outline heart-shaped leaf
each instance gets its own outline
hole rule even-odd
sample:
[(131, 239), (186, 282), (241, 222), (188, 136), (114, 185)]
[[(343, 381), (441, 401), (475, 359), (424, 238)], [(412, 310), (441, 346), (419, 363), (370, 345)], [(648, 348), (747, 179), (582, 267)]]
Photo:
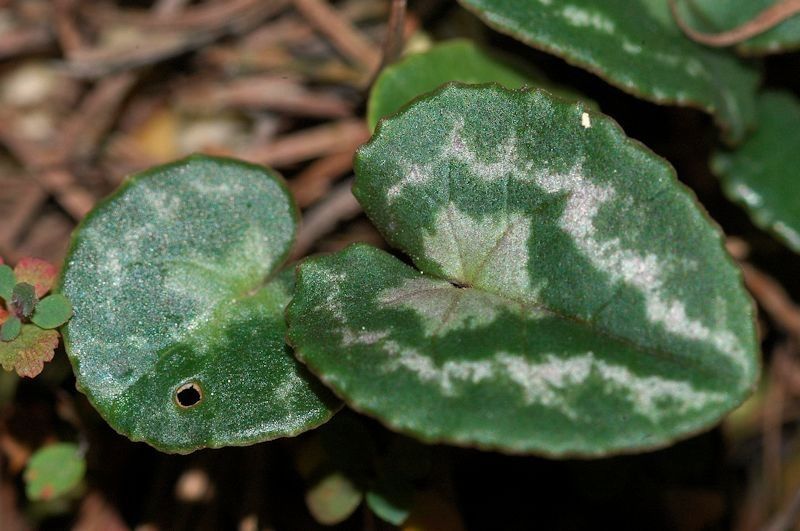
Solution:
[(59, 343), (59, 333), (53, 330), (44, 330), (35, 325), (27, 324), (22, 324), (19, 334), (11, 342), (0, 341), (0, 365), (6, 370), (15, 370), (21, 376), (33, 378), (42, 372), (44, 363), (52, 360), (56, 349)]
[(752, 303), (742, 286), (740, 274), (723, 247), (719, 230), (711, 223), (665, 161), (627, 137), (612, 120), (539, 92), (449, 85), (382, 122), (374, 138), (357, 153), (355, 195), (389, 242), (410, 256), (418, 270), (379, 250), (362, 245), (300, 265), (295, 296), (287, 311), (290, 342), (307, 365), (353, 407), (417, 438), (517, 452), (593, 456), (659, 447), (710, 426), (747, 396), (756, 382), (759, 364)]
[(431, 91), (448, 82), (455, 81), (474, 84), (495, 82), (508, 88), (519, 88), (523, 86), (546, 88), (553, 93), (566, 99), (575, 100), (581, 98), (577, 93), (556, 86), (539, 73), (520, 64), (514, 65), (509, 61), (483, 50), (471, 41), (458, 39), (434, 45), (429, 51), (411, 55), (383, 70), (372, 88), (368, 104), (367, 118), (370, 129), (374, 129), (379, 119), (394, 113), (417, 96)]
[(725, 50), (711, 49), (691, 41), (683, 35), (671, 17), (666, 0), (459, 0), (461, 4), (472, 11), (493, 28), (516, 38), (531, 46), (558, 55), (569, 62), (599, 75), (622, 90), (654, 102), (697, 107), (713, 114), (730, 141), (739, 142), (754, 122), (754, 101), (759, 75)]
[(63, 294), (53, 294), (40, 301), (36, 306), (31, 319), (33, 323), (42, 328), (47, 329), (53, 329), (62, 325), (68, 321), (72, 315), (72, 307), (68, 299)]
[(756, 224), (774, 233), (787, 245), (796, 252), (800, 252), (800, 194), (798, 190), (797, 172), (800, 167), (800, 100), (787, 93), (769, 92), (762, 95), (759, 101), (759, 129), (738, 150), (717, 153), (712, 160), (712, 168), (721, 179), (723, 188), (727, 195), (744, 206)]
[(63, 275), (63, 292), (74, 305), (74, 316), (64, 328), (65, 344), (77, 376), (77, 384), (105, 419), (119, 432), (165, 451), (188, 452), (198, 448), (245, 444), (297, 434), (325, 422), (332, 414), (335, 400), (299, 365), (284, 342), (285, 326), (283, 311), (292, 293), (292, 270), (276, 275), (292, 244), (296, 227), (297, 209), (279, 177), (264, 168), (227, 159), (194, 156), (132, 177), (116, 194), (96, 208), (76, 230)]
[(22, 283), (26, 283), (34, 286), (37, 298), (42, 298), (45, 294), (51, 290), (56, 280), (58, 271), (55, 266), (44, 260), (29, 257), (21, 259), (17, 264), (14, 270), (17, 282)]
[[(786, 0), (678, 0), (680, 15), (692, 28), (702, 32), (714, 34), (734, 30), (751, 21), (767, 10)], [(763, 32), (736, 45), (736, 50), (745, 55), (762, 55), (794, 50), (800, 48), (800, 15), (795, 14)]]
[(30, 500), (49, 500), (64, 494), (68, 492), (80, 483), (84, 476), (86, 468), (86, 463), (77, 446), (72, 443), (55, 443), (42, 448), (32, 455), (27, 464), (24, 474), (27, 495)]

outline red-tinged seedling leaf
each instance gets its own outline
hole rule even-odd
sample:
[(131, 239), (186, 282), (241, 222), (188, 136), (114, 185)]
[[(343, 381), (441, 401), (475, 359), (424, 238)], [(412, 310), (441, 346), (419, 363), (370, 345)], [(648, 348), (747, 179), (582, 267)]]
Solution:
[(11, 299), (12, 304), (18, 316), (27, 318), (31, 316), (38, 301), (34, 286), (28, 283), (21, 282), (14, 287)]
[(0, 364), (6, 370), (16, 370), (17, 374), (24, 377), (36, 377), (43, 369), (43, 364), (52, 360), (56, 348), (59, 342), (59, 333), (53, 330), (44, 330), (34, 325), (28, 324), (23, 324), (19, 335), (14, 341), (8, 342), (0, 341)]
[(40, 298), (51, 290), (57, 276), (58, 271), (56, 267), (48, 262), (37, 258), (23, 258), (18, 263), (14, 270), (17, 282), (22, 282), (30, 284), (35, 287), (36, 296)]
[(43, 329), (54, 329), (64, 324), (71, 318), (73, 311), (72, 307), (68, 299), (64, 295), (58, 294), (47, 296), (36, 305), (34, 313), (31, 318), (32, 322)]
[(19, 336), (22, 324), (21, 320), (17, 316), (13, 316), (4, 322), (0, 328), (0, 341), (5, 342), (11, 342)]
[(1, 298), (8, 302), (11, 298), (16, 281), (13, 270), (9, 266), (0, 264), (0, 298)]
[(8, 313), (5, 308), (0, 305), (0, 325), (2, 325), (7, 319), (9, 314)]

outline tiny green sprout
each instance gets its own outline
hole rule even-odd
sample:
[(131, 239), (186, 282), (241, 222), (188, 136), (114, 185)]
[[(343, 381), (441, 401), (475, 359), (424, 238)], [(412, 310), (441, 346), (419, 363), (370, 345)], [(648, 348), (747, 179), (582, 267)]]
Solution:
[(28, 461), (23, 477), (26, 485), (26, 493), (29, 499), (35, 501), (47, 501), (67, 494), (79, 485), (85, 475), (86, 463), (81, 449), (74, 443), (61, 442), (49, 445), (36, 451)]
[(53, 287), (57, 272), (54, 266), (43, 260), (32, 258), (21, 259), (13, 270), (0, 259), (0, 365), (7, 370), (16, 370), (19, 375), (31, 377), (38, 375), (42, 370), (44, 362), (51, 360), (59, 340), (59, 334), (54, 329), (66, 323), (72, 317), (72, 306), (65, 296), (58, 294), (46, 295)]

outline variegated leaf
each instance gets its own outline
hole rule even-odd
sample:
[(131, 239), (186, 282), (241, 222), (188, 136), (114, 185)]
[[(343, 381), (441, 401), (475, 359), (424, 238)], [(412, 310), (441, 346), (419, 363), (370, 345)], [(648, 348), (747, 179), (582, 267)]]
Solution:
[(767, 92), (759, 99), (759, 129), (741, 146), (735, 150), (717, 152), (712, 161), (712, 167), (721, 179), (724, 190), (728, 196), (745, 207), (756, 224), (773, 233), (795, 252), (800, 252), (800, 199), (798, 173), (800, 166), (800, 100), (788, 93)]
[(741, 283), (740, 273), (723, 248), (720, 234), (665, 161), (627, 137), (612, 120), (542, 93), (450, 84), (385, 121), (357, 157), (355, 194), (386, 239), (412, 259), (416, 269), (382, 251), (361, 245), (301, 264), (295, 296), (287, 311), (290, 341), (301, 359), (355, 409), (377, 417), (388, 426), (426, 440), (557, 456), (594, 456), (659, 447), (712, 425), (747, 396), (757, 378), (759, 363), (752, 304)]
[(248, 444), (303, 432), (328, 420), (338, 403), (294, 358), (284, 341), (285, 327), (283, 312), (293, 290), (293, 270), (277, 273), (294, 239), (297, 210), (281, 179), (268, 169), (229, 159), (195, 156), (133, 176), (117, 193), (96, 208), (76, 230), (64, 270), (62, 291), (73, 304), (74, 316), (63, 329), (66, 349), (74, 368), (78, 386), (113, 428), (135, 440), (142, 440), (163, 451), (187, 453), (198, 448)]
[(739, 142), (754, 123), (754, 96), (758, 81), (758, 73), (725, 50), (715, 50), (693, 42), (683, 35), (671, 17), (666, 0), (458, 0), (496, 30), (506, 33), (534, 47), (558, 55), (569, 62), (599, 75), (622, 90), (654, 102), (701, 108), (713, 115), (731, 141)]

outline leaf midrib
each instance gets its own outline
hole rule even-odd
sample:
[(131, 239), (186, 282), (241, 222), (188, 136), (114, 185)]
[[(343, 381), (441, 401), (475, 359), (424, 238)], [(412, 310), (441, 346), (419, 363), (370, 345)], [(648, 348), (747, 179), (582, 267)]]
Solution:
[[(696, 370), (712, 377), (719, 377), (720, 372), (727, 372), (718, 367), (709, 367), (693, 358), (639, 344), (627, 338), (622, 337), (594, 325), (589, 321), (555, 310), (540, 302), (512, 297), (507, 294), (497, 293), (484, 287), (474, 286), (458, 287), (450, 284), (448, 280), (434, 275), (427, 275), (431, 278), (449, 283), (445, 286), (420, 289), (392, 300), (393, 302), (418, 294), (431, 291), (444, 291), (449, 289), (460, 290), (472, 289), (483, 294), (498, 298), (503, 302), (516, 304), (527, 310), (537, 310), (563, 320), (572, 322), (588, 329), (594, 333), (630, 347), (645, 354), (654, 356), (678, 366)], [(434, 335), (438, 333), (446, 324), (446, 319), (451, 317), (461, 297), (457, 292), (451, 301), (448, 309)], [(733, 377), (738, 381), (739, 377)]]

